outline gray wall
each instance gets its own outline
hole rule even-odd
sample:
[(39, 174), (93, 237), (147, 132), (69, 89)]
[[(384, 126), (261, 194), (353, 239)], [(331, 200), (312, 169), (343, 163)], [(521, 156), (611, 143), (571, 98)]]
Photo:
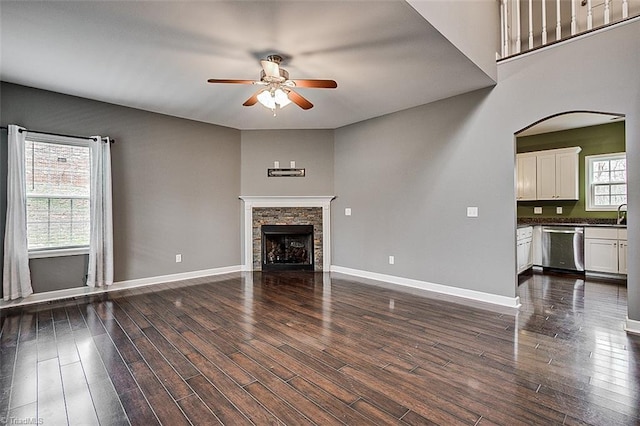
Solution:
[[(230, 266), (240, 265), (240, 203), (237, 197), (240, 191), (240, 132), (236, 130), (15, 85), (2, 82), (1, 125), (18, 124), (30, 129), (78, 135), (107, 135), (117, 140), (112, 149), (114, 224), (114, 254), (115, 280), (119, 281)], [(78, 277), (84, 277), (84, 259), (64, 258), (31, 260), (34, 290), (41, 291), (57, 288), (64, 282), (68, 288), (77, 286)], [(183, 263), (175, 263), (175, 256), (182, 253)], [(4, 185), (1, 198), (6, 198)]]
[[(559, 112), (576, 109), (625, 113), (629, 182), (640, 182), (640, 111), (638, 70), (640, 66), (637, 38), (640, 22), (633, 22), (498, 64), (498, 85), (494, 88), (464, 95), (338, 129), (335, 136), (335, 186), (337, 198), (333, 206), (333, 261), (335, 265), (410, 278), (511, 297), (516, 296), (515, 249), (515, 132), (540, 119)], [(640, 259), (640, 225), (633, 212), (640, 210), (639, 186), (630, 186), (629, 211), (630, 259)], [(640, 321), (640, 264), (629, 262), (629, 317)], [(466, 218), (466, 206), (479, 206), (479, 218)], [(343, 216), (344, 207), (352, 207), (352, 217)], [(388, 255), (395, 255), (396, 265), (388, 265)]]
[(490, 77), (495, 81), (497, 80), (496, 53), (500, 51), (500, 32), (495, 30), (500, 28), (499, 10), (494, 0), (463, 0), (449, 1), (417, 0), (406, 1), (445, 37)]
[[(334, 130), (251, 130), (242, 132), (242, 162), (241, 195), (286, 196), (319, 195), (333, 195)], [(296, 168), (305, 168), (306, 177), (267, 177), (267, 169), (274, 167), (274, 161), (280, 161), (280, 168), (289, 168), (291, 161), (296, 161)]]

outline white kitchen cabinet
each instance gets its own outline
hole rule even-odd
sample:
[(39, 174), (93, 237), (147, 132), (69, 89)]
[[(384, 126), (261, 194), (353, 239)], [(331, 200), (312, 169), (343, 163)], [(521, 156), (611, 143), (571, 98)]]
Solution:
[(627, 249), (628, 245), (627, 241), (619, 241), (618, 248), (618, 272), (622, 274), (627, 274)]
[(562, 149), (536, 152), (536, 188), (537, 192), (536, 197), (539, 200), (577, 200), (579, 197), (579, 159), (578, 155), (581, 150), (580, 146)]
[(585, 268), (587, 271), (616, 274), (627, 274), (626, 261), (626, 250), (627, 246), (626, 235), (626, 229), (586, 227), (585, 230)]
[(533, 263), (532, 238), (533, 227), (529, 226), (525, 227), (517, 228), (516, 255), (517, 253), (517, 272), (518, 274), (532, 267)]
[(542, 226), (533, 226), (532, 245), (532, 260), (533, 266), (542, 266)]
[(525, 153), (523, 154), (517, 154), (516, 158), (517, 192), (517, 200), (519, 201), (536, 200), (537, 194), (537, 180), (536, 175), (537, 165), (537, 161), (535, 153)]
[(627, 274), (627, 249), (628, 245), (627, 236), (627, 229), (619, 228), (618, 231), (618, 267), (619, 273), (623, 274)]
[(545, 154), (539, 153), (536, 158), (537, 160), (537, 185), (536, 183), (537, 194), (536, 199), (541, 200), (554, 199), (556, 192), (556, 156), (554, 152)]
[(618, 273), (618, 244), (617, 240), (596, 239), (585, 239), (585, 269), (589, 271), (609, 273)]

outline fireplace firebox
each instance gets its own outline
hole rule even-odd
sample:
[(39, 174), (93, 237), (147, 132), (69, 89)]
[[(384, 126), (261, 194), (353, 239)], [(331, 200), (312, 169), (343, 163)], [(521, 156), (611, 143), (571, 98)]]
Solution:
[(313, 225), (261, 225), (262, 243), (262, 270), (267, 271), (290, 270), (314, 270)]

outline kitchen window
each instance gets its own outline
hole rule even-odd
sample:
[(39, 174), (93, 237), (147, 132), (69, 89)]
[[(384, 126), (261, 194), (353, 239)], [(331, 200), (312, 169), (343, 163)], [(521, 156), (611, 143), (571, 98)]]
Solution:
[(585, 157), (586, 165), (585, 181), (586, 207), (586, 211), (613, 211), (617, 210), (618, 206), (627, 202), (627, 184), (626, 153), (617, 153), (587, 156)]
[(27, 238), (30, 257), (44, 257), (88, 253), (90, 234), (90, 188), (91, 154), (88, 142), (71, 138), (48, 137), (39, 135), (35, 137), (28, 137), (25, 143), (25, 171), (27, 206)]

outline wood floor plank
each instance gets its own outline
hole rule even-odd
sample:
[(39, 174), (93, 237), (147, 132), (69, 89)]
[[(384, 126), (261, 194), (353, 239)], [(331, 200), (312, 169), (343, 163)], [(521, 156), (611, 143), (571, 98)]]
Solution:
[(245, 386), (244, 387), (255, 399), (277, 417), (282, 422), (287, 425), (312, 425), (313, 423), (307, 418), (290, 405), (276, 395), (259, 382), (256, 381)]
[[(550, 424), (640, 424), (640, 337), (626, 334), (620, 325), (627, 314), (625, 283), (557, 274), (521, 274), (518, 291), (522, 306), (518, 312), (504, 309), (489, 310), (440, 295), (431, 297), (420, 290), (399, 290), (397, 286), (345, 277), (303, 272), (255, 272), (194, 279), (0, 311), (0, 417), (35, 418), (44, 412), (51, 419), (65, 412), (70, 424), (148, 425), (159, 424), (377, 424), (507, 424), (511, 425)], [(52, 414), (53, 406), (64, 409)]]
[(206, 405), (223, 424), (232, 425), (252, 425), (251, 421), (232, 403), (210, 382), (203, 376), (199, 375), (186, 380), (189, 384), (196, 392)]
[(273, 373), (270, 367), (271, 363), (262, 364), (250, 358), (242, 352), (237, 352), (231, 355), (235, 362), (256, 377), (258, 381), (269, 389), (275, 394), (286, 401), (312, 421), (319, 425), (342, 425), (340, 421), (313, 402), (306, 398), (306, 396), (300, 393), (279, 377)]
[(177, 404), (171, 397), (165, 388), (157, 378), (147, 364), (141, 361), (139, 361), (130, 365), (132, 373), (140, 385), (141, 390), (149, 401), (161, 423), (171, 425), (189, 425), (189, 421)]
[[(189, 360), (198, 368), (207, 379), (211, 383), (217, 388), (218, 392), (224, 396), (230, 403), (239, 408), (245, 416), (255, 424), (278, 424), (277, 419), (267, 410), (247, 393), (245, 389), (227, 375), (221, 370), (202, 355), (198, 353), (193, 353), (188, 356)], [(204, 397), (204, 401), (214, 413), (218, 414)], [(187, 381), (191, 384), (191, 379)]]
[[(78, 360), (78, 362), (61, 365), (60, 370), (64, 392), (64, 405), (66, 408), (69, 424), (76, 425), (99, 425), (98, 420), (89, 389), (81, 364)], [(55, 409), (61, 410), (62, 405)]]
[(37, 344), (36, 340), (27, 340), (29, 341), (20, 342), (17, 349), (16, 361), (13, 373), (13, 377), (9, 410), (19, 407), (34, 403), (37, 403)]
[(60, 366), (57, 358), (53, 358), (43, 361), (39, 361), (37, 366), (38, 384), (37, 399), (38, 413), (38, 417), (52, 424), (67, 424), (68, 420), (63, 387), (62, 382)]
[(178, 403), (187, 417), (194, 426), (200, 426), (221, 425), (223, 424), (195, 393), (188, 396), (178, 401)]
[(145, 336), (138, 338), (133, 342), (142, 356), (144, 360), (157, 377), (160, 382), (168, 384), (167, 389), (171, 396), (176, 400), (180, 399), (192, 394), (192, 390), (183, 379), (179, 375), (170, 364)]

